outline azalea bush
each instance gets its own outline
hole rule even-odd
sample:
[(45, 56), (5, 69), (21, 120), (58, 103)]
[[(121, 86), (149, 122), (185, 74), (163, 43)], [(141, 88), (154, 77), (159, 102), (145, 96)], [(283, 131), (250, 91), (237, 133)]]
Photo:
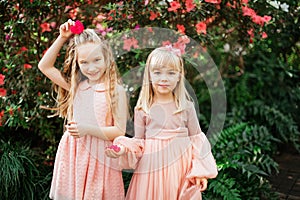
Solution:
[[(226, 95), (226, 103), (218, 105), (223, 112), (219, 117), (226, 127), (245, 122), (253, 125), (265, 127), (276, 140), (272, 140), (274, 145), (291, 143), (299, 150), (299, 108), (298, 103), (300, 99), (299, 74), (299, 2), (290, 0), (282, 1), (218, 0), (163, 0), (159, 1), (141, 0), (119, 1), (81, 0), (45, 1), (37, 0), (15, 1), (0, 1), (1, 10), (0, 55), (0, 136), (4, 141), (13, 140), (30, 142), (32, 149), (37, 151), (44, 165), (52, 166), (57, 146), (62, 133), (62, 119), (50, 117), (53, 113), (49, 110), (54, 104), (51, 82), (38, 70), (37, 65), (42, 56), (59, 34), (58, 27), (68, 19), (79, 20), (87, 27), (94, 28), (111, 41), (117, 63), (122, 76), (125, 80), (125, 87), (130, 97), (131, 111), (134, 106), (138, 95), (143, 68), (148, 54), (153, 48), (163, 45), (171, 45), (179, 49), (185, 60), (187, 82), (191, 87), (200, 110), (199, 120), (203, 130), (208, 132), (213, 117), (218, 114), (212, 113), (211, 95), (220, 92), (216, 90), (209, 91), (215, 84), (208, 85), (204, 78), (208, 73), (194, 66), (199, 64), (214, 65), (220, 74), (216, 85), (224, 84)], [(56, 63), (57, 68), (62, 67), (65, 52), (61, 50)], [(129, 124), (128, 133), (132, 134), (132, 128)], [(211, 59), (203, 58), (203, 55), (209, 55)], [(187, 34), (188, 38), (182, 36)]]

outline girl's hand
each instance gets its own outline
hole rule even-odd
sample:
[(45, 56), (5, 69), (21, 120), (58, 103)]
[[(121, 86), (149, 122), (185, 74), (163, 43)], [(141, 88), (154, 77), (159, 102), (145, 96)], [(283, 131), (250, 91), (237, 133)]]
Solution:
[(124, 154), (125, 152), (125, 147), (121, 145), (112, 145), (108, 147), (107, 147), (105, 151), (106, 156), (113, 158), (117, 158)]
[(68, 21), (61, 25), (59, 29), (60, 33), (60, 36), (64, 38), (68, 38), (73, 34), (70, 29), (70, 27), (74, 25), (76, 23), (73, 20), (69, 19)]
[(200, 187), (200, 191), (202, 192), (206, 190), (207, 188), (207, 182), (208, 182), (206, 178), (202, 178), (196, 177), (195, 179), (196, 181), (196, 185)]
[[(86, 132), (82, 130), (84, 129), (84, 128), (80, 126), (79, 128), (78, 125), (76, 122), (72, 121), (71, 122), (67, 122), (69, 123), (65, 126), (67, 130), (70, 134), (72, 136), (76, 138), (79, 138), (87, 134), (84, 133)], [(79, 131), (80, 130), (82, 131)]]

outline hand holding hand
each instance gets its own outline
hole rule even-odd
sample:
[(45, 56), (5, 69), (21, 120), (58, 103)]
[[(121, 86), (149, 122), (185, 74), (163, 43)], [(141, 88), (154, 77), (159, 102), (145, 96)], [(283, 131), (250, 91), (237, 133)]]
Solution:
[(117, 158), (124, 154), (125, 152), (125, 147), (122, 145), (112, 145), (108, 147), (107, 147), (105, 151), (105, 154), (109, 157), (113, 158)]
[(70, 27), (75, 25), (75, 22), (73, 20), (69, 19), (69, 20), (61, 25), (59, 29), (60, 32), (60, 36), (64, 38), (69, 38), (73, 33), (71, 31)]
[(200, 187), (200, 191), (202, 192), (206, 190), (207, 188), (207, 184), (208, 182), (206, 178), (201, 178), (197, 177), (195, 178), (196, 182), (196, 185)]

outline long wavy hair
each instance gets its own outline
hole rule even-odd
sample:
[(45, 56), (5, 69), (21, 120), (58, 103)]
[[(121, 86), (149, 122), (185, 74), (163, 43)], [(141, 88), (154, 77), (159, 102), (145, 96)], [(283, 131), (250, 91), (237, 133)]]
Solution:
[(111, 48), (108, 42), (105, 40), (92, 29), (85, 29), (81, 34), (75, 35), (70, 40), (66, 51), (65, 60), (62, 72), (61, 71), (62, 75), (65, 79), (70, 85), (70, 90), (68, 91), (58, 85), (54, 85), (54, 89), (57, 93), (56, 100), (56, 114), (68, 120), (73, 120), (73, 103), (74, 99), (79, 83), (87, 79), (81, 72), (79, 66), (77, 62), (77, 46), (88, 43), (92, 43), (99, 44), (102, 53), (107, 67), (105, 73), (103, 74), (104, 78), (105, 86), (107, 92), (106, 96), (108, 107), (108, 111), (106, 115), (106, 124), (111, 124), (113, 119), (117, 116), (116, 111), (118, 95), (117, 90), (117, 85), (120, 84), (119, 73), (113, 55)]
[[(188, 106), (188, 101), (193, 101), (187, 90), (184, 83), (184, 68), (183, 61), (182, 57), (178, 55), (174, 50), (167, 47), (160, 47), (153, 50), (149, 55), (146, 62), (143, 78), (143, 83), (139, 97), (136, 106), (137, 109), (141, 109), (148, 113), (151, 106), (154, 102), (154, 94), (155, 96), (154, 90), (152, 86), (150, 76), (150, 72), (157, 66), (159, 66), (171, 68), (179, 72), (180, 76), (178, 83), (173, 91), (173, 95), (175, 100), (175, 103), (177, 108), (176, 113), (183, 111)], [(155, 66), (152, 64), (155, 63)]]

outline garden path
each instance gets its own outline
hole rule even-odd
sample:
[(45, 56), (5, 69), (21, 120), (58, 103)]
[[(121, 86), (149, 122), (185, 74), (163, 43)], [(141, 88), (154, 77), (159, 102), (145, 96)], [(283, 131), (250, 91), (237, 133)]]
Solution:
[(290, 151), (289, 149), (286, 149), (278, 155), (277, 154), (274, 158), (279, 165), (279, 173), (270, 177), (270, 181), (272, 184), (275, 191), (279, 193), (280, 199), (281, 200), (300, 200), (300, 154), (294, 151)]

